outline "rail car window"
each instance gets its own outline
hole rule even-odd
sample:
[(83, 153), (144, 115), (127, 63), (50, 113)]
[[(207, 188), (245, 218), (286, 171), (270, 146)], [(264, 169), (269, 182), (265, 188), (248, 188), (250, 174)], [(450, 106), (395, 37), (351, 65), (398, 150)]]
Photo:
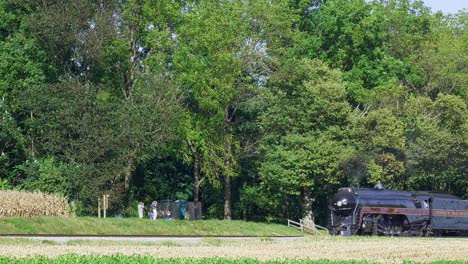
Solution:
[(421, 202), (418, 200), (413, 200), (414, 203), (416, 208), (421, 208)]

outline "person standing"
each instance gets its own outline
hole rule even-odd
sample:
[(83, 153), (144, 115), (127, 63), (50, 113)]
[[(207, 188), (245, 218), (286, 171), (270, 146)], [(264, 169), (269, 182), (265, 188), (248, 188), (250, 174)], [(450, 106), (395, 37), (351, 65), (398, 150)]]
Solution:
[(151, 205), (151, 209), (153, 214), (153, 219), (151, 220), (156, 220), (157, 216), (157, 202), (155, 201), (153, 201)]
[(138, 205), (138, 213), (139, 219), (142, 219), (143, 217), (144, 203), (142, 202), (141, 201)]

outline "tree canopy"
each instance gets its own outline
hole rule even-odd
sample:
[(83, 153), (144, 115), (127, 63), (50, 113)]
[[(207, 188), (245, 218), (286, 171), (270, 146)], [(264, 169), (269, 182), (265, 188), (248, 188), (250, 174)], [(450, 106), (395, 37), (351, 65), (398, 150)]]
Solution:
[(150, 0), (56, 1), (0, 0), (0, 185), (2, 189), (37, 190), (65, 195), (77, 204), (78, 215), (93, 215), (96, 209), (98, 194), (111, 193), (111, 212), (131, 216), (136, 203), (142, 201), (183, 199), (200, 202), (206, 218), (245, 219), (280, 222), (286, 218), (303, 218), (323, 223), (327, 220), (327, 201), (338, 188), (345, 186), (368, 187), (378, 183), (392, 189), (442, 191), (468, 198), (468, 179), (466, 172), (468, 141), (467, 85), (468, 81), (468, 39), (466, 10), (451, 14), (433, 13), (419, 0), (318, 0), (312, 1), (264, 0), (172, 1)]

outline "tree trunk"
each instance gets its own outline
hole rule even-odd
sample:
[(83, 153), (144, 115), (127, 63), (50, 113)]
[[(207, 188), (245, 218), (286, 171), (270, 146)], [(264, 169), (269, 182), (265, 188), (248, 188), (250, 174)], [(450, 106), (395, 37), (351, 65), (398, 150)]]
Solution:
[(191, 152), (193, 159), (193, 173), (194, 177), (193, 188), (193, 198), (196, 205), (199, 201), (199, 197), (200, 177), (200, 152), (198, 148), (194, 146), (189, 138), (187, 138), (186, 141), (191, 151)]
[(129, 157), (127, 161), (127, 166), (125, 170), (125, 179), (124, 190), (126, 193), (129, 188), (129, 186), (133, 170), (134, 163), (134, 159), (131, 157)]
[(199, 167), (199, 162), (200, 156), (198, 151), (194, 151), (193, 154), (194, 162), (193, 166), (194, 174), (194, 187), (193, 198), (195, 203), (198, 203), (199, 201), (199, 184), (200, 186), (199, 179), (199, 172), (200, 174)]
[(289, 203), (287, 195), (286, 197), (283, 197), (282, 207), (283, 215), (287, 219), (291, 218), (290, 217), (289, 212)]
[(226, 175), (225, 174), (224, 181), (224, 219), (227, 220), (231, 220), (232, 213), (231, 210), (231, 181), (230, 176)]
[[(35, 156), (36, 149), (35, 148), (35, 143), (34, 138), (35, 140), (33, 133), (27, 133), (30, 135), (31, 147), (31, 156), (34, 161), (36, 157)], [(33, 112), (31, 110), (30, 115), (31, 121), (34, 117)]]
[(304, 195), (303, 199), (304, 219), (304, 224), (309, 227), (315, 229), (315, 225), (313, 219), (313, 214), (312, 205), (315, 199), (313, 198), (309, 188), (308, 187), (304, 187), (304, 190), (303, 195)]
[[(224, 164), (226, 169), (230, 168), (235, 164), (231, 162), (231, 146), (230, 129), (231, 125), (232, 117), (229, 112), (229, 107), (226, 107), (224, 110), (225, 136), (224, 134)], [(224, 180), (224, 219), (231, 220), (232, 216), (231, 205), (231, 176), (225, 173)]]

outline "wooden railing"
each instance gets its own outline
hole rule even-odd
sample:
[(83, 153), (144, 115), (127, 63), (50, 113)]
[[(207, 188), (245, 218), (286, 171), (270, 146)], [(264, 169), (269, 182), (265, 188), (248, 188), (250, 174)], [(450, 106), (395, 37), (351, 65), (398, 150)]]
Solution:
[(288, 227), (293, 227), (298, 229), (302, 231), (300, 232), (304, 232), (304, 226), (302, 222), (302, 219), (298, 222), (288, 219)]
[(299, 222), (298, 222), (288, 219), (288, 225), (289, 227), (293, 227), (298, 229), (302, 232), (306, 232), (311, 233), (315, 235), (321, 235), (328, 234), (328, 229), (319, 225), (314, 224), (312, 225), (305, 225), (303, 219), (300, 219)]

